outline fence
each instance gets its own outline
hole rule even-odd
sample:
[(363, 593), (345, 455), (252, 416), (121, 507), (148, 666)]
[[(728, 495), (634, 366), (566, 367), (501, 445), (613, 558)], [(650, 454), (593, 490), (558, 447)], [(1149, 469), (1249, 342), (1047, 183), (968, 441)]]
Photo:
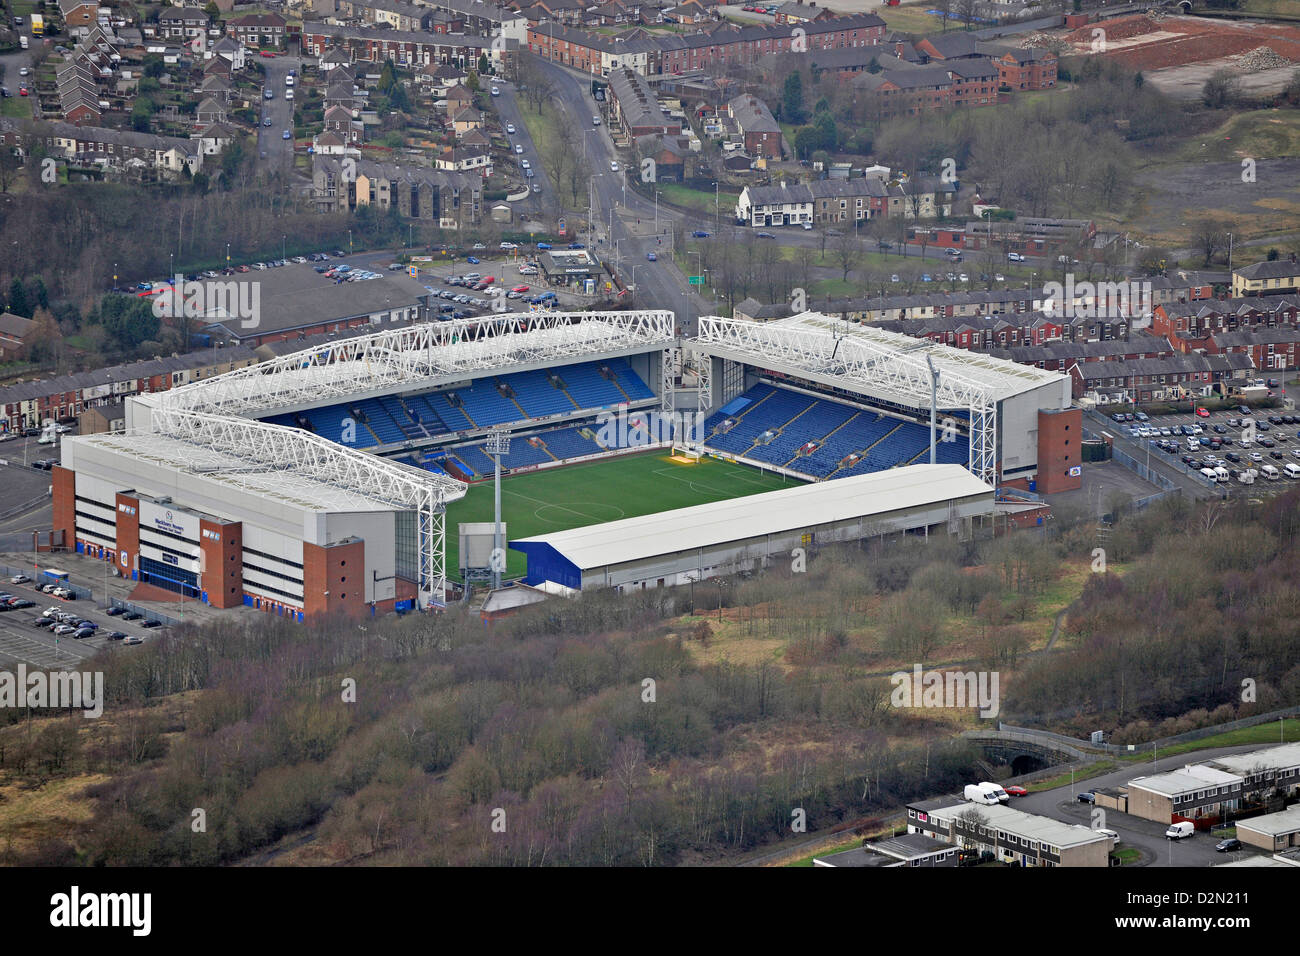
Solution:
[(1142, 752), (1152, 748), (1156, 749), (1215, 736), (1223, 733), (1280, 719), (1300, 715), (1300, 705), (1246, 717), (1220, 724), (1204, 727), (1167, 737), (1132, 745), (1107, 743), (1097, 744), (1048, 731), (1013, 726), (999, 722), (998, 730), (1005, 733), (1017, 734), (1049, 740), (1064, 747), (1079, 750), (1099, 750), (1115, 754)]
[[(41, 579), (39, 573), (33, 573), (34, 569), (30, 567), (24, 568), (14, 568), (0, 564), (0, 570), (7, 579), (21, 574), (33, 578), (33, 583), (38, 589), (45, 584), (54, 582)], [(68, 589), (77, 599), (86, 600), (93, 600), (94, 596), (91, 590), (71, 583), (59, 581), (59, 585)]]
[(1179, 496), (1182, 493), (1180, 489), (1176, 488), (1161, 492), (1139, 499), (1134, 500), (1131, 504), (1132, 509), (1140, 511), (1157, 502), (1166, 498)]
[[(1086, 409), (1084, 418), (1094, 425), (1106, 428), (1106, 434), (1111, 436), (1112, 457), (1117, 463), (1165, 491), (1171, 491), (1179, 487), (1178, 483), (1158, 469), (1147, 464), (1150, 449), (1142, 448), (1143, 459), (1136, 458), (1130, 451), (1136, 453), (1140, 447), (1113, 423), (1094, 411)], [(1219, 483), (1210, 481), (1200, 474), (1188, 469), (1180, 474), (1199, 486), (1219, 491)], [(1102, 440), (1101, 434), (1085, 426), (1083, 430), (1084, 439)]]
[(160, 613), (156, 609), (143, 607), (120, 599), (113, 598), (109, 600), (112, 607), (119, 607), (128, 612), (140, 613), (146, 619), (156, 620), (167, 627), (176, 626), (186, 623), (182, 620)]

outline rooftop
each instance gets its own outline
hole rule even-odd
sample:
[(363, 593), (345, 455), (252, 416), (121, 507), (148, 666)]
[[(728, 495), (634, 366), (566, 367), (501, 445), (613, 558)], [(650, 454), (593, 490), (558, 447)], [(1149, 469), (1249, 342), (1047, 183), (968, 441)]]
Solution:
[(941, 502), (991, 494), (994, 489), (958, 465), (909, 465), (883, 472), (816, 483), (511, 541), (510, 548), (526, 552), (524, 545), (553, 549), (582, 570), (657, 556), (667, 552), (690, 551), (742, 539), (780, 533), (868, 516), (884, 516)]

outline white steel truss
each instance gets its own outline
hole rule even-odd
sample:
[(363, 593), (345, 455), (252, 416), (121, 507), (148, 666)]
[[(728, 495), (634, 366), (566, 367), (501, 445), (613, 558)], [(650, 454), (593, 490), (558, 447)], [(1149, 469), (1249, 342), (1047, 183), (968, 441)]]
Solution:
[[(419, 516), (421, 561), (419, 586), (423, 605), (445, 602), (445, 550), (443, 513), (447, 502), (463, 497), (467, 486), (446, 475), (437, 475), (341, 446), (306, 431), (244, 419), (152, 404), (149, 417), (152, 432), (175, 440), (178, 451), (176, 465), (198, 474), (213, 472), (211, 452), (230, 456), (235, 468), (299, 476), (399, 508), (416, 510)], [(193, 448), (193, 456), (186, 456), (185, 448)]]
[[(714, 317), (700, 317), (694, 347), (723, 357), (751, 363), (803, 376), (908, 408), (928, 409), (931, 401), (931, 376), (924, 358), (926, 351), (940, 348), (922, 340), (870, 330), (875, 334), (843, 333), (837, 323), (805, 324), (762, 323)], [(966, 374), (957, 362), (945, 362), (937, 391), (939, 407), (970, 409), (970, 470), (987, 483), (996, 484), (996, 397), (999, 383), (990, 380), (990, 376)]]
[(585, 357), (628, 349), (664, 347), (676, 340), (675, 314), (665, 309), (618, 312), (564, 313), (518, 313), (423, 324), (344, 339), (159, 393), (163, 406), (201, 410), (224, 415), (253, 416), (297, 406), (307, 407), (405, 388), (417, 388), (427, 382), (503, 370), (526, 364), (564, 364)]

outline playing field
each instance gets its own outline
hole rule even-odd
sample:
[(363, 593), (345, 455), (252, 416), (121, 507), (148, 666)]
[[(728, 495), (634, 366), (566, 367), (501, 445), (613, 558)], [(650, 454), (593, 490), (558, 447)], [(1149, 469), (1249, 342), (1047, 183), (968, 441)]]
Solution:
[[(667, 452), (654, 452), (545, 470), (502, 478), (502, 512), (509, 540), (797, 486), (803, 482), (712, 458), (684, 464), (672, 459)], [(446, 517), (446, 569), (449, 578), (459, 581), (458, 523), (493, 521), (494, 495), (491, 480), (472, 486), (464, 498), (449, 504)], [(507, 577), (522, 576), (526, 570), (526, 558), (522, 553), (507, 549)]]

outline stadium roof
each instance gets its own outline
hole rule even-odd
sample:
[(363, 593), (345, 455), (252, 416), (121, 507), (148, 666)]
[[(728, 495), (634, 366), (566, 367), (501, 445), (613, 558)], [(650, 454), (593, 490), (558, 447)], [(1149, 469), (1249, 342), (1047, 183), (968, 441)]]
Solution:
[(937, 398), (940, 408), (991, 408), (997, 402), (1046, 385), (1059, 384), (1062, 401), (1068, 401), (1068, 376), (972, 351), (954, 348), (868, 325), (847, 322), (822, 313), (805, 312), (788, 318), (760, 323), (702, 316), (693, 346), (711, 354), (769, 368), (906, 407), (929, 408), (931, 396), (931, 379), (926, 358), (931, 358), (940, 373)]
[(177, 472), (177, 492), (185, 492), (184, 481), (202, 479), (308, 511), (374, 511), (393, 510), (395, 504), (368, 493), (364, 489), (346, 487), (294, 469), (290, 465), (280, 468), (252, 468), (246, 459), (212, 448), (199, 446), (163, 435), (150, 435), (148, 441), (124, 434), (100, 434), (64, 440), (74, 447), (84, 445), (116, 452), (132, 459)]
[(994, 489), (961, 466), (953, 464), (931, 465), (910, 465), (878, 473), (850, 477), (525, 538), (510, 542), (510, 547), (527, 552), (520, 544), (548, 546), (581, 569), (616, 565), (665, 554), (707, 548), (729, 542), (864, 517), (891, 513), (932, 504), (992, 493)]
[(164, 407), (239, 416), (252, 417), (448, 383), (487, 373), (531, 365), (563, 364), (595, 356), (667, 347), (675, 341), (675, 318), (670, 311), (629, 311), (602, 313), (514, 313), (392, 328), (291, 353), (266, 362), (160, 393), (157, 400)]

